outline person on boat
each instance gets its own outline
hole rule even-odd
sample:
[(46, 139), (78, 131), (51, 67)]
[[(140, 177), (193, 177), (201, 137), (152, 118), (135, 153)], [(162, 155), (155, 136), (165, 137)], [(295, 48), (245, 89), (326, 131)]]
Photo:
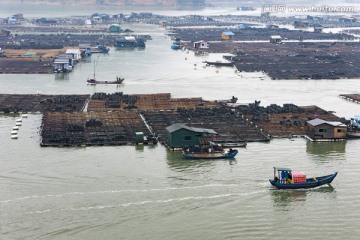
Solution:
[(289, 171), (286, 179), (286, 183), (291, 184), (292, 182), (292, 175)]

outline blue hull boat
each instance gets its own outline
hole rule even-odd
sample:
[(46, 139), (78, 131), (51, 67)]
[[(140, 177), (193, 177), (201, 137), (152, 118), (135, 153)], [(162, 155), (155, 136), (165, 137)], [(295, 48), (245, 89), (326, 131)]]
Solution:
[(236, 150), (234, 150), (230, 152), (217, 152), (209, 153), (205, 152), (193, 153), (183, 152), (183, 157), (186, 159), (229, 159), (233, 158), (237, 155), (238, 151)]
[[(306, 181), (305, 181), (301, 183), (290, 183), (286, 180), (284, 180), (280, 177), (280, 178), (276, 175), (275, 174), (274, 179), (269, 179), (269, 182), (274, 186), (279, 189), (305, 189), (318, 187), (326, 184), (330, 184), (335, 178), (337, 176), (338, 172), (334, 172), (333, 174), (322, 176), (311, 178), (306, 178)], [(281, 171), (285, 170), (283, 169), (279, 169), (281, 170), (275, 168), (275, 172), (279, 170), (279, 176), (282, 176), (281, 175)], [(285, 171), (289, 171), (286, 169)]]

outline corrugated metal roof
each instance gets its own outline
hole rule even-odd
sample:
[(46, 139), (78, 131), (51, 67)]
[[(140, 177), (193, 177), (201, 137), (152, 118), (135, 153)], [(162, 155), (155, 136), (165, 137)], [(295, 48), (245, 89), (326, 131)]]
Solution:
[(281, 39), (281, 36), (279, 35), (273, 35), (269, 37), (272, 39)]
[(233, 32), (229, 31), (224, 31), (223, 33), (226, 35), (235, 35)]
[(346, 127), (346, 125), (340, 122), (334, 121), (330, 122), (332, 121), (326, 121), (322, 119), (317, 118), (309, 121), (308, 120), (308, 124), (309, 124), (313, 126), (317, 126), (326, 123), (324, 124), (328, 124), (334, 126)]
[(208, 129), (202, 128), (190, 127), (182, 123), (176, 123), (170, 126), (166, 127), (166, 130), (171, 133), (172, 133), (181, 129), (186, 129), (190, 131), (201, 133), (218, 134), (212, 129)]
[(56, 58), (54, 61), (55, 64), (69, 64), (69, 60), (67, 59), (60, 59)]

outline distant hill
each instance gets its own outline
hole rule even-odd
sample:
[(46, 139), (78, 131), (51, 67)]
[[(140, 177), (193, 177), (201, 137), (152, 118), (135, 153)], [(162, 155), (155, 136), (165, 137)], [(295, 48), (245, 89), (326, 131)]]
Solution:
[[(80, 5), (87, 4), (85, 5), (94, 4), (99, 4), (110, 5), (114, 4), (119, 5), (145, 5), (149, 6), (153, 5), (162, 6), (162, 5), (167, 6), (204, 6), (207, 0), (19, 0), (17, 2), (26, 3), (37, 4), (66, 5)], [(12, 1), (8, 1), (13, 3), (17, 1), (11, 0)], [(6, 2), (7, 0), (1, 0), (2, 2)]]

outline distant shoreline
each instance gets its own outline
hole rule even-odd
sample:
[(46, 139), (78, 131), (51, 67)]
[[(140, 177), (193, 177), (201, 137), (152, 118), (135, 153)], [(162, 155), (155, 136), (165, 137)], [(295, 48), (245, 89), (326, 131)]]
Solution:
[(12, 0), (1, 0), (0, 6), (9, 4), (10, 5), (16, 5), (20, 4), (29, 5), (36, 5), (57, 6), (83, 6), (87, 5), (102, 6), (115, 6), (144, 7), (203, 7), (206, 5), (195, 6), (190, 4), (190, 5), (184, 4), (186, 5), (171, 4), (173, 3), (163, 4), (152, 3), (144, 4), (139, 3), (125, 4), (127, 3), (121, 1), (119, 2), (114, 2), (112, 3), (108, 2), (101, 4), (96, 3), (96, 1), (94, 0), (89, 3), (89, 1), (71, 2), (65, 2), (65, 4), (63, 4), (59, 1), (60, 2), (52, 2), (44, 0), (44, 1), (39, 0), (39, 1), (33, 0), (35, 1), (29, 1), (21, 2), (21, 0), (16, 1)]

